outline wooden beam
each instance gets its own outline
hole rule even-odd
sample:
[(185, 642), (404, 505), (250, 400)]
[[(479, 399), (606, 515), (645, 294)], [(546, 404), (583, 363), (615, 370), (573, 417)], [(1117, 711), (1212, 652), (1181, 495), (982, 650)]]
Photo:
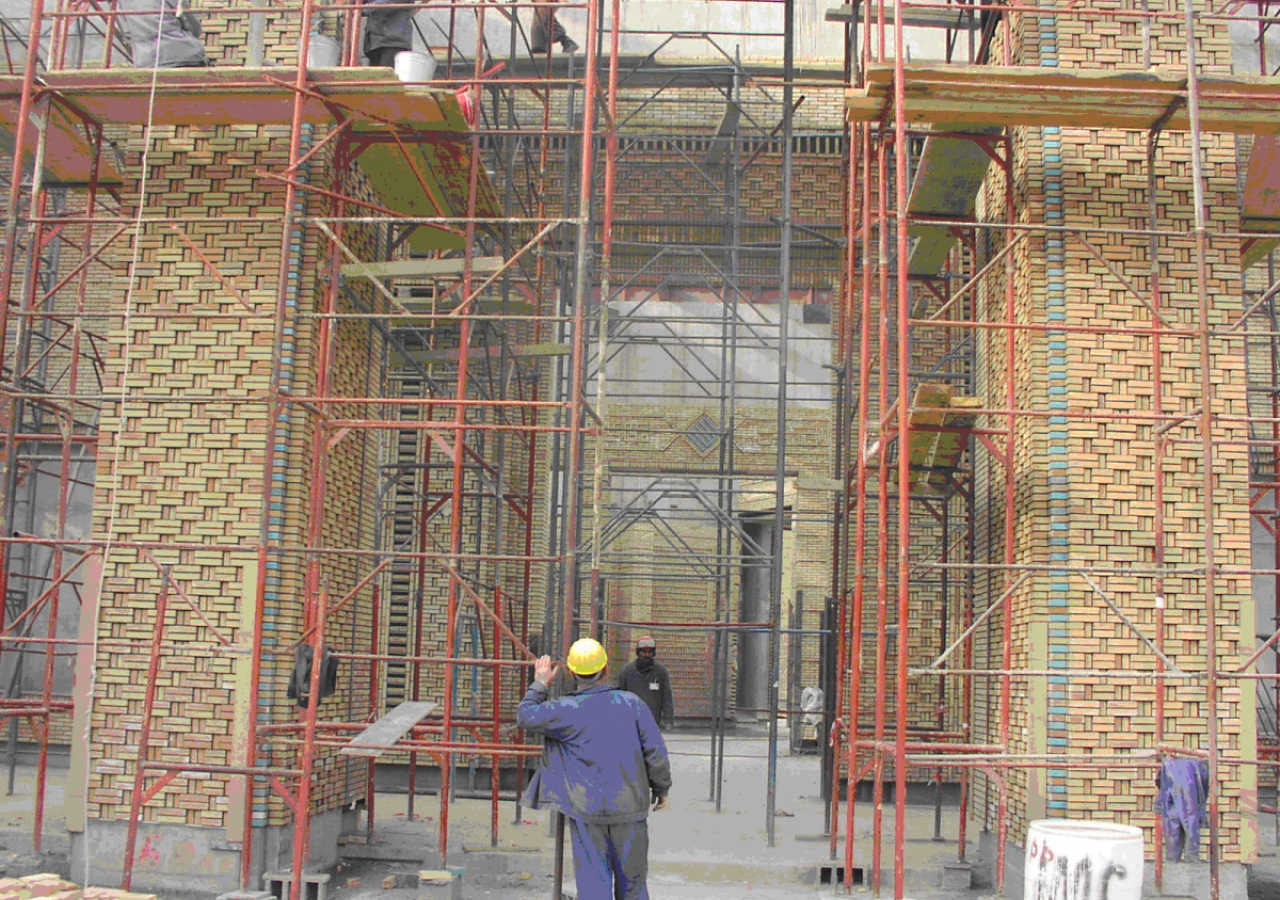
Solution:
[[(465, 260), (461, 258), (445, 258), (441, 259), (414, 259), (385, 262), (375, 262), (344, 265), (340, 273), (347, 278), (424, 278), (442, 276), (460, 276), (463, 272)], [(498, 270), (504, 262), (501, 257), (477, 257), (472, 260), (473, 273), (487, 275)]]
[(341, 749), (340, 753), (353, 756), (376, 757), (393, 748), (400, 738), (434, 710), (438, 704), (427, 701), (405, 701), (370, 725)]
[[(508, 348), (511, 358), (526, 358), (568, 355), (571, 349), (568, 344), (552, 343), (542, 343), (530, 345), (512, 345)], [(414, 360), (424, 365), (432, 363), (457, 362), (461, 355), (457, 348), (443, 350), (429, 351), (409, 351), (408, 355)], [(496, 347), (485, 348), (481, 347), (471, 347), (467, 355), (468, 360), (479, 360), (484, 359), (495, 360), (499, 357), (500, 349)]]
[[(905, 27), (963, 30), (976, 29), (978, 24), (977, 15), (970, 18), (962, 14), (964, 7), (954, 6), (940, 6), (935, 10), (915, 8), (903, 10), (903, 23)], [(825, 16), (826, 21), (847, 23), (856, 19), (860, 24), (866, 20), (865, 3), (853, 3), (827, 9)], [(891, 11), (886, 14), (890, 25), (894, 19)], [(871, 17), (873, 21), (877, 20), (877, 14), (873, 9)]]
[[(1186, 131), (1190, 124), (1185, 102), (1186, 90), (1185, 73), (1171, 68), (1140, 72), (1046, 69), (1037, 67), (963, 66), (912, 63), (905, 66), (905, 117), (910, 124), (929, 124), (943, 130), (969, 130), (976, 126), (1044, 126), (1149, 130), (1171, 105), (1177, 109), (1164, 128), (1171, 131)], [(1200, 79), (1202, 128), (1205, 132), (1280, 134), (1280, 78), (1272, 76), (1214, 75)], [(868, 67), (865, 86), (846, 93), (850, 121), (873, 121), (892, 117), (893, 67), (881, 64)]]

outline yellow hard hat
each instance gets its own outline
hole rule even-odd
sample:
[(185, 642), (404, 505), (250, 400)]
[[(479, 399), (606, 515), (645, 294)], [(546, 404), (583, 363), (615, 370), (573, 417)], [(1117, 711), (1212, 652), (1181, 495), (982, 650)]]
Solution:
[(584, 638), (575, 642), (570, 648), (567, 659), (568, 668), (575, 674), (581, 676), (591, 676), (604, 669), (608, 661), (606, 652), (601, 644), (592, 638)]

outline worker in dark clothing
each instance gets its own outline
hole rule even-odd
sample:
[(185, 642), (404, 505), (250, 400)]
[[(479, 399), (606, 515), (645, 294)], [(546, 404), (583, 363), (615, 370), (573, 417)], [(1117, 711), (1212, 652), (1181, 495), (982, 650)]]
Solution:
[(636, 641), (636, 659), (627, 663), (617, 677), (617, 687), (635, 694), (645, 701), (656, 721), (664, 728), (670, 728), (674, 723), (674, 711), (672, 689), (668, 670), (656, 660), (656, 642), (651, 636), (645, 636)]
[(531, 808), (549, 808), (566, 816), (570, 827), (578, 900), (647, 900), (648, 812), (667, 809), (667, 797), (672, 781), (667, 749), (649, 709), (635, 695), (614, 689), (606, 679), (607, 656), (601, 644), (587, 637), (572, 645), (566, 664), (575, 677), (576, 691), (554, 700), (548, 699), (549, 686), (559, 667), (546, 655), (535, 663), (535, 679), (517, 710), (517, 726), (545, 738), (541, 765), (524, 795)]
[(559, 42), (564, 53), (573, 54), (578, 48), (577, 43), (570, 38), (561, 24), (557, 21), (555, 11), (548, 7), (537, 7), (535, 10), (530, 49), (532, 53), (539, 54), (546, 53), (551, 42)]
[(416, 11), (415, 7), (402, 5), (397, 8), (379, 8), (394, 3), (404, 4), (405, 0), (365, 0), (364, 4), (366, 11), (363, 39), (363, 50), (370, 66), (381, 67), (394, 67), (396, 55), (400, 52), (412, 50), (413, 18)]
[(119, 8), (124, 11), (145, 14), (124, 16), (119, 19), (129, 40), (133, 65), (137, 68), (205, 67), (211, 65), (206, 55), (199, 20), (189, 9), (180, 10), (178, 0), (120, 0)]

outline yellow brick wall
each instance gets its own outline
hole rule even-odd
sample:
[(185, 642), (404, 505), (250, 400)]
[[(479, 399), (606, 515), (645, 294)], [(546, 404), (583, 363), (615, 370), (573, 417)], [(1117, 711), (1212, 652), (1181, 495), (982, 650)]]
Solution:
[[(244, 722), (235, 707), (244, 688), (251, 617), (244, 615), (256, 596), (254, 551), (262, 523), (264, 465), (273, 364), (282, 357), (292, 372), (289, 388), (301, 395), (313, 391), (319, 363), (316, 320), (298, 314), (317, 309), (328, 283), (327, 252), (314, 228), (300, 229), (295, 246), (302, 259), (285, 339), (293, 345), (277, 348), (274, 320), (284, 193), (282, 185), (259, 176), (258, 169), (278, 166), (287, 156), (287, 127), (157, 128), (148, 148), (138, 134), (131, 143), (126, 198), (136, 197), (145, 153), (147, 214), (170, 216), (240, 295), (224, 287), (180, 236), (162, 223), (146, 223), (115, 259), (133, 278), (116, 282), (106, 390), (109, 399), (103, 415), (95, 513), (95, 538), (152, 545), (155, 559), (170, 566), (180, 596), (171, 590), (152, 736), (152, 759), (215, 765), (243, 763)], [(283, 487), (283, 500), (273, 506), (272, 543), (295, 549), (269, 562), (260, 701), (269, 722), (295, 722), (298, 711), (283, 695), (304, 605), (301, 547), (306, 536), (314, 420), (295, 406), (278, 438), (283, 454), (274, 484)], [(105, 643), (97, 651), (90, 727), (88, 817), (121, 819), (129, 809), (148, 654)], [(364, 499), (376, 490), (376, 439), (358, 429), (336, 444), (329, 457), (320, 544), (359, 549), (373, 546), (373, 511)], [(114, 546), (106, 557), (97, 617), (97, 638), (149, 641), (160, 583), (156, 567), (134, 546)], [(148, 820), (211, 826), (227, 825), (228, 779), (177, 780), (148, 806)], [(381, 348), (363, 323), (351, 322), (336, 327), (333, 392), (349, 396), (376, 394)], [(362, 781), (350, 777), (351, 764), (327, 751), (320, 754), (313, 806), (325, 810), (360, 796)], [(366, 595), (336, 616), (326, 634), (335, 650), (367, 649), (370, 625)], [(368, 694), (360, 665), (345, 665), (339, 676), (339, 694), (321, 705), (321, 719), (341, 719)], [(332, 597), (341, 597), (372, 564), (366, 559), (340, 555), (324, 561), (322, 576)], [(311, 163), (303, 177), (326, 181), (332, 174), (323, 155)], [(289, 817), (273, 798), (265, 820), (278, 825)], [(360, 419), (369, 413), (363, 405), (347, 405), (341, 413)], [(277, 747), (270, 759), (287, 764), (294, 751)], [(368, 238), (349, 233), (350, 244), (367, 252)], [(217, 629), (217, 635), (188, 606), (188, 598)], [(219, 647), (224, 637), (240, 650)]]
[[(788, 495), (794, 504), (789, 541), (794, 548), (781, 627), (788, 627), (787, 611), (797, 590), (804, 591), (804, 628), (818, 629), (825, 600), (831, 595), (831, 493), (808, 487), (808, 479), (829, 479), (833, 468), (831, 410), (794, 407), (788, 411), (786, 467), (806, 481), (798, 490), (792, 477)], [(718, 449), (705, 456), (681, 433), (703, 414), (716, 419), (720, 411), (715, 404), (610, 402), (605, 439), (605, 469), (662, 467), (716, 472)], [(611, 585), (608, 618), (615, 621), (712, 622), (716, 617), (714, 580), (680, 581), (644, 577), (643, 570), (655, 568), (640, 560), (620, 572), (630, 576)], [(709, 630), (693, 628), (682, 631), (655, 631), (661, 659), (671, 672), (677, 715), (693, 717), (710, 716), (710, 673), (713, 639)], [(768, 473), (776, 462), (776, 415), (767, 407), (753, 407), (737, 412), (735, 465), (739, 470)], [(657, 536), (652, 525), (635, 525), (613, 549), (642, 558), (649, 552), (673, 552), (669, 544)], [(708, 521), (695, 524), (682, 517), (672, 524), (695, 552), (710, 560), (716, 552), (716, 528)], [(764, 477), (737, 479), (740, 490), (747, 482), (755, 493), (735, 496), (736, 511), (773, 509), (773, 480)], [(634, 642), (644, 629), (617, 627), (606, 630), (606, 648), (618, 666), (634, 657)], [(811, 639), (805, 644), (812, 652), (804, 661), (802, 684), (817, 684), (817, 644)], [(726, 599), (730, 622), (738, 620), (739, 586), (736, 572)], [(606, 523), (610, 508), (621, 503), (606, 484), (603, 502)], [(743, 549), (735, 536), (723, 552), (737, 556)], [(736, 654), (735, 641), (730, 643), (730, 698)], [(786, 672), (789, 644), (784, 644), (781, 663)], [(590, 444), (586, 458), (593, 459), (594, 448)]]
[[(1153, 341), (1147, 336), (1105, 332), (1018, 334), (1013, 353), (1016, 404), (1023, 409), (1135, 413), (1135, 419), (1021, 417), (1016, 421), (1015, 562), (1097, 566), (1097, 584), (1149, 637), (1155, 634), (1156, 585), (1152, 576), (1122, 571), (1154, 564), (1154, 483), (1161, 478), (1165, 493), (1166, 560), (1186, 574), (1165, 580), (1165, 638), (1168, 655), (1188, 670), (1204, 670), (1203, 583), (1193, 569), (1203, 563), (1203, 497), (1195, 424), (1173, 431), (1162, 473), (1153, 470), (1157, 428), (1141, 415), (1151, 410)], [(1147, 176), (1144, 134), (1064, 126), (1015, 131), (1015, 200), (1022, 223), (1134, 229), (1147, 228)], [(1154, 683), (1149, 679), (1073, 677), (1014, 679), (1010, 751), (1066, 753), (1082, 761), (1100, 754), (1124, 754), (1154, 746)], [(1013, 596), (1014, 667), (1154, 671), (1154, 657), (1080, 576), (1038, 572)], [(1035, 233), (1015, 252), (1014, 303), (1018, 322), (1146, 328), (1152, 319), (1144, 304), (1073, 235)], [(1153, 828), (1151, 768), (1063, 768), (1009, 771), (1013, 840), (1020, 842), (1029, 819), (1046, 815), (1106, 819)], [(1227, 566), (1249, 566), (1248, 463), (1243, 425), (1218, 420), (1214, 432), (1216, 563)], [(1059, 16), (1055, 30), (1058, 67), (1141, 66), (1141, 35), (1129, 26)], [(1256, 823), (1250, 810), (1256, 774), (1246, 766), (1222, 766), (1223, 858), (1250, 863), (1256, 850)], [(1188, 135), (1164, 135), (1156, 165), (1160, 229), (1186, 230), (1192, 218)], [(1160, 239), (1162, 304), (1171, 323), (1183, 328), (1197, 325), (1194, 240), (1189, 236)], [(1252, 646), (1253, 610), (1249, 579), (1220, 576), (1217, 583), (1219, 667), (1231, 668)], [(1212, 230), (1232, 231), (1238, 227), (1235, 138), (1205, 136), (1206, 200)], [(1162, 344), (1165, 411), (1192, 414), (1202, 401), (1197, 339), (1165, 337)], [(1208, 256), (1212, 324), (1223, 325), (1241, 312), (1238, 240), (1211, 237)], [(1195, 749), (1204, 748), (1203, 686), (1180, 682), (1166, 689), (1165, 741)], [(1227, 682), (1219, 699), (1220, 747), (1227, 756), (1253, 756), (1252, 692)], [(1216, 340), (1212, 347), (1215, 414), (1245, 414), (1243, 344)], [(987, 561), (1002, 562), (1004, 471), (987, 460), (979, 488), (980, 552)], [(1102, 255), (1142, 293), (1151, 290), (1147, 237), (1112, 234), (1088, 237)], [(1010, 364), (1003, 334), (981, 337), (983, 391), (1003, 399)], [(1036, 19), (1015, 19), (1019, 62), (1037, 64), (1054, 58), (1054, 42)], [(981, 679), (978, 738), (996, 740), (997, 680)], [(1156, 29), (1152, 58), (1158, 65), (1182, 62), (1182, 33), (1171, 26)], [(980, 294), (980, 318), (1004, 320), (1004, 271), (999, 267)], [(1203, 27), (1200, 63), (1220, 67), (1230, 63), (1224, 29)], [(1003, 219), (1003, 178), (993, 168), (979, 212), (989, 222)], [(982, 667), (999, 668), (1000, 613), (978, 654)], [(995, 574), (981, 579), (980, 609), (1001, 594), (1004, 580)], [(979, 776), (978, 808), (990, 823), (995, 791)], [(989, 259), (1004, 243), (996, 232), (986, 246)]]

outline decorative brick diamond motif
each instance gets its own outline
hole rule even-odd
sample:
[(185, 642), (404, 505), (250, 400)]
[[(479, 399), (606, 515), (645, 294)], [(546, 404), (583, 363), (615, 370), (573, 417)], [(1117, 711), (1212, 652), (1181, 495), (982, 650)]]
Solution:
[(704, 455), (709, 453), (720, 439), (722, 432), (716, 421), (704, 413), (686, 430), (685, 437), (696, 450)]

